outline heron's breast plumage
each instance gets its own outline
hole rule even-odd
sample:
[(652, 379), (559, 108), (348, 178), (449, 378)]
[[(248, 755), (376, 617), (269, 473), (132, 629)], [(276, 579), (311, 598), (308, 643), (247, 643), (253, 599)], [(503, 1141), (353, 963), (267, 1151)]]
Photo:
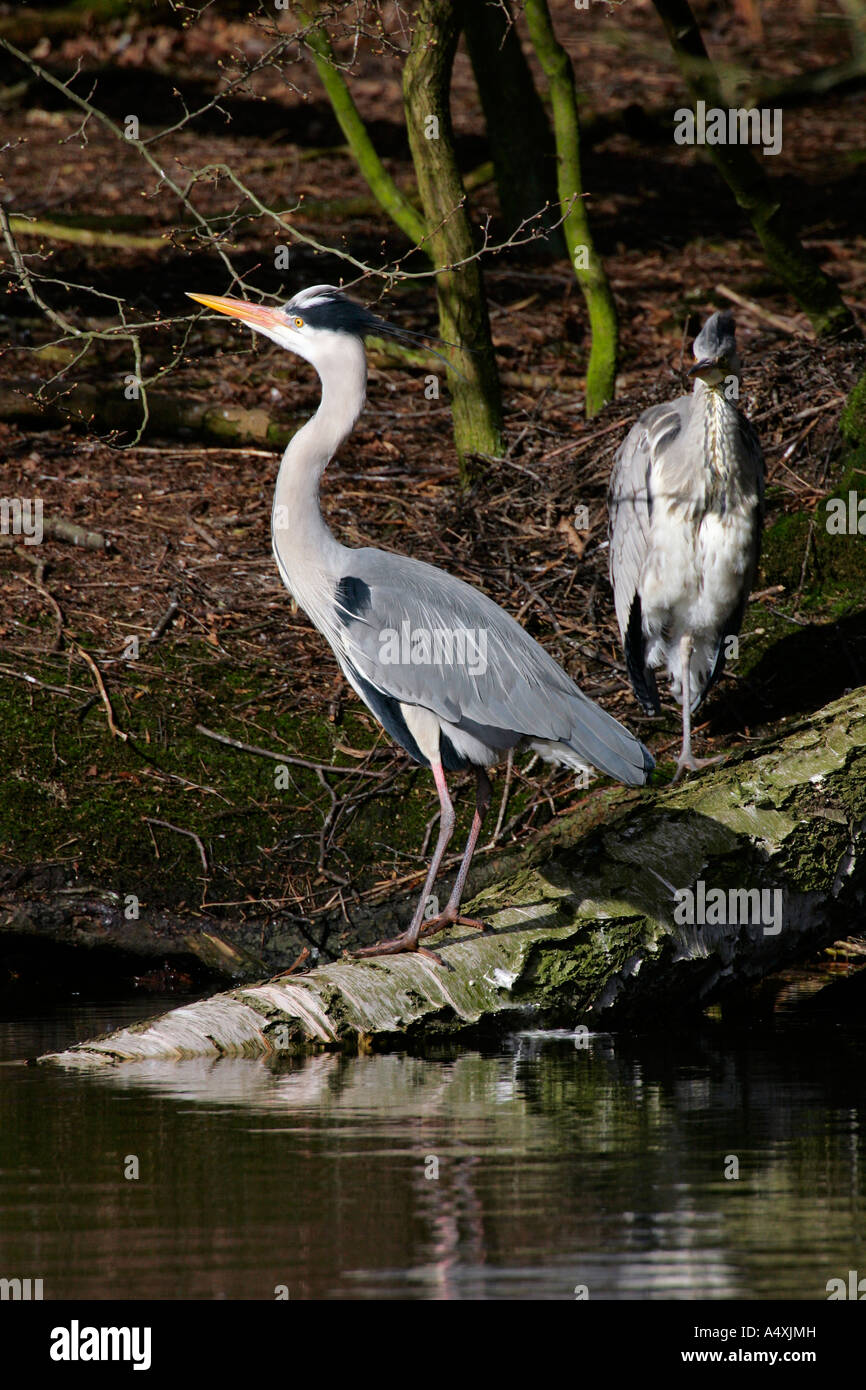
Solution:
[(676, 692), (680, 682), (679, 641), (688, 632), (694, 639), (694, 675), (701, 682), (707, 679), (713, 666), (720, 637), (750, 586), (755, 562), (760, 510), (760, 484), (758, 466), (749, 449), (745, 423), (736, 408), (715, 392), (708, 392), (705, 407), (681, 437), (683, 446), (674, 458), (654, 458), (652, 474), (653, 504), (648, 547), (639, 586), (649, 666), (667, 665)]

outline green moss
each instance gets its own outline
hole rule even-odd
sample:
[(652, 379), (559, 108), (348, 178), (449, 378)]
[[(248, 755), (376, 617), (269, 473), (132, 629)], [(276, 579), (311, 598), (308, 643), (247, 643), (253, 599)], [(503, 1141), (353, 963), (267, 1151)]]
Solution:
[(856, 448), (866, 448), (866, 372), (860, 378), (851, 392), (841, 414), (840, 421), (840, 432), (845, 440)]
[[(379, 732), (366, 712), (351, 706), (337, 727), (319, 712), (287, 708), (269, 699), (276, 675), (266, 664), (241, 670), (206, 644), (184, 640), (166, 642), (139, 665), (105, 669), (118, 725), (132, 736), (128, 743), (111, 737), (100, 701), (78, 718), (75, 702), (13, 680), (0, 680), (0, 716), (7, 745), (16, 751), (0, 770), (0, 840), (13, 863), (30, 866), (57, 863), (65, 880), (87, 880), (122, 894), (136, 893), (146, 908), (201, 904), (204, 871), (195, 839), (149, 821), (159, 820), (198, 834), (208, 859), (207, 903), (242, 903), (246, 900), (295, 898), (287, 909), (303, 915), (317, 887), (322, 898), (324, 881), (318, 871), (319, 835), (331, 802), (315, 771), (291, 765), (277, 786), (280, 763), (221, 745), (196, 731), (196, 723), (239, 740), (313, 761), (351, 768), (359, 761), (336, 750), (338, 743), (359, 749), (372, 747)], [(371, 797), (338, 830), (326, 866), (362, 890), (381, 878), (391, 864), (405, 873), (405, 854), (417, 855), (435, 802), (429, 778), (409, 768), (388, 793)], [(60, 685), (67, 679), (86, 689), (91, 681), (79, 662), (68, 675), (61, 663), (33, 668), (39, 679)], [(458, 835), (467, 833), (472, 797), (461, 797)], [(338, 797), (359, 783), (330, 778)]]
[[(866, 475), (866, 449), (866, 445), (847, 457), (840, 479), (811, 515), (803, 512), (781, 516), (764, 531), (761, 587), (782, 584), (789, 595), (801, 592), (802, 607), (825, 610), (830, 619), (861, 608), (866, 590)], [(832, 529), (841, 505), (843, 530)], [(853, 503), (855, 527), (850, 527), (851, 494), (855, 494)], [(863, 512), (857, 512), (858, 502), (864, 502)], [(855, 528), (862, 523), (863, 533)]]

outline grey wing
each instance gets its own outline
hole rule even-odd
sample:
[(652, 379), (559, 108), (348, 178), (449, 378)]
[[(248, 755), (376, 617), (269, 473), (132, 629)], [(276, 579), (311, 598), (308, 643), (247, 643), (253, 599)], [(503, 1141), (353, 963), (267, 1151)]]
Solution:
[(692, 398), (685, 396), (672, 402), (652, 407), (643, 413), (617, 452), (608, 491), (609, 525), (609, 564), (617, 617), (622, 637), (625, 641), (634, 599), (638, 593), (643, 566), (649, 549), (653, 507), (654, 471), (659, 459), (680, 435), (685, 425), (685, 413)]
[(647, 714), (660, 713), (660, 702), (654, 673), (647, 665), (640, 587), (645, 562), (652, 543), (653, 502), (659, 485), (658, 468), (670, 448), (684, 431), (691, 398), (685, 395), (672, 402), (652, 407), (639, 418), (616, 455), (608, 495), (609, 519), (609, 565), (617, 618), (622, 638), (627, 669), (635, 693)]
[(333, 644), (345, 672), (384, 700), (423, 707), (494, 748), (508, 749), (523, 738), (560, 741), (597, 768), (631, 785), (642, 785), (653, 763), (639, 741), (583, 693), (555, 661), (515, 620), (484, 594), (443, 571), (408, 557), (368, 548), (351, 551), (337, 589), (339, 629)]

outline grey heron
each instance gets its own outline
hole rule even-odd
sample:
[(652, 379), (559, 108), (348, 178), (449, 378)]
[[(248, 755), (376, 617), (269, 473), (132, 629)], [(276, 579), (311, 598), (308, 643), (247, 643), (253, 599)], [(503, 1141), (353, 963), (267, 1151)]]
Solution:
[(666, 664), (674, 696), (682, 707), (682, 746), (674, 779), (717, 759), (696, 759), (691, 749), (691, 716), (724, 669), (729, 640), (738, 635), (759, 559), (763, 511), (764, 468), (761, 447), (753, 427), (737, 405), (741, 369), (736, 347), (734, 319), (728, 313), (713, 313), (694, 340), (693, 393), (645, 410), (617, 452), (609, 488), (610, 575), (628, 672), (635, 694), (648, 715), (661, 713), (655, 670)]
[[(282, 307), (267, 307), (225, 297), (190, 295), (199, 303), (237, 319), (312, 364), (321, 381), (319, 410), (289, 441), (277, 474), (271, 525), (273, 550), (282, 581), (332, 648), (345, 678), (387, 732), (416, 762), (431, 768), (440, 802), (439, 834), (426, 880), (409, 928), (396, 938), (353, 953), (362, 957), (422, 950), (419, 938), (453, 923), (483, 928), (483, 923), (459, 914), (466, 877), (492, 791), (486, 770), (513, 748), (526, 743), (547, 760), (583, 769), (588, 763), (630, 786), (642, 786), (655, 764), (641, 742), (585, 695), (555, 661), (517, 622), (483, 593), (426, 562), (373, 548), (346, 548), (331, 533), (320, 510), (319, 483), (328, 462), (351, 431), (366, 401), (365, 336), (373, 332), (405, 335), (330, 285), (305, 288)], [(466, 847), (446, 908), (425, 919), (425, 909), (455, 822), (445, 774), (473, 767), (477, 773), (476, 806)]]

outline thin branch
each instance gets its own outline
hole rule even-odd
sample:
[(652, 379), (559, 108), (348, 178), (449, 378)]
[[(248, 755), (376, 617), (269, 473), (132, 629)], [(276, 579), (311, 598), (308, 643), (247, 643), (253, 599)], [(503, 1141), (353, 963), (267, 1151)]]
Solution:
[(173, 824), (164, 820), (143, 815), (142, 819), (149, 824), (169, 829), (192, 839), (197, 844), (205, 876), (209, 876), (209, 867), (204, 847), (200, 838), (195, 832)]
[(387, 773), (357, 768), (337, 766), (310, 761), (283, 753), (265, 749), (259, 746), (247, 744), (231, 737), (210, 730), (198, 723), (195, 727), (197, 732), (218, 742), (243, 752), (271, 759), (279, 762), (301, 767), (317, 773), (331, 773), (371, 778), (381, 780), (386, 777)]
[(125, 742), (130, 736), (118, 727), (115, 720), (112, 706), (102, 676), (96, 663), (89, 653), (77, 643), (73, 643), (74, 648), (89, 667), (93, 675), (99, 691), (100, 696), (106, 712), (106, 718), (111, 735)]

